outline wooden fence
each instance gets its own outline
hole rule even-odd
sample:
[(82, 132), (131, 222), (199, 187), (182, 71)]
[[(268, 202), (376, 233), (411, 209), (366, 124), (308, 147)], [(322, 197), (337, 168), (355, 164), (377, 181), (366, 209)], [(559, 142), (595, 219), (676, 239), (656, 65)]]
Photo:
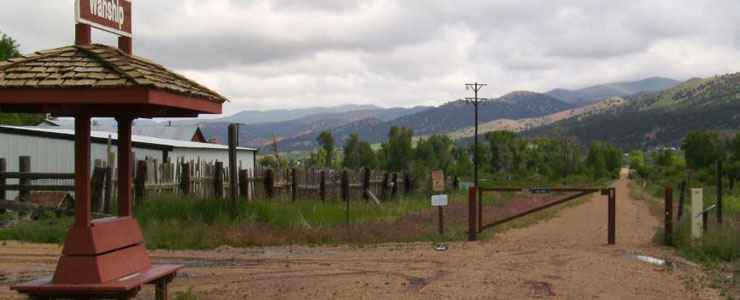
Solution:
[[(333, 201), (361, 200), (368, 201), (387, 201), (404, 194), (426, 189), (426, 184), (417, 184), (419, 180), (415, 180), (409, 174), (366, 169), (356, 170), (312, 169), (303, 168), (283, 169), (243, 169), (239, 166), (237, 182), (237, 196), (242, 199), (258, 199), (288, 201), (303, 201), (308, 200)], [(149, 159), (136, 161), (134, 169), (133, 188), (135, 203), (140, 205), (148, 198), (161, 194), (170, 194), (199, 199), (224, 198), (230, 195), (231, 186), (228, 167), (219, 161), (208, 162), (200, 160), (165, 162)], [(6, 168), (6, 160), (0, 157), (0, 199), (7, 199), (7, 191), (19, 191), (18, 198), (21, 202), (28, 200), (32, 192), (46, 192), (53, 191), (70, 193), (74, 191), (74, 173), (34, 173), (31, 169), (30, 157), (20, 157), (19, 161), (20, 165), (18, 172), (9, 172)], [(93, 212), (111, 213), (116, 194), (117, 180), (117, 170), (109, 165), (113, 161), (95, 161), (91, 179), (91, 201)], [(449, 184), (453, 185), (459, 180), (450, 180)], [(16, 181), (9, 185), (8, 180)]]

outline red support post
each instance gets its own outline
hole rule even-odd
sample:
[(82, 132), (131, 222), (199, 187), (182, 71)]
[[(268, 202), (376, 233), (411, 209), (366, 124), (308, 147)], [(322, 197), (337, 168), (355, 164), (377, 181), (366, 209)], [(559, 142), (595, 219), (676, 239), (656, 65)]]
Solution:
[(91, 32), (91, 26), (87, 24), (77, 23), (75, 29), (75, 45), (91, 45), (92, 43)]
[(75, 226), (83, 228), (89, 226), (91, 221), (90, 198), (90, 152), (91, 116), (88, 114), (80, 114), (75, 117), (75, 210)]
[(468, 240), (473, 241), (477, 240), (477, 208), (476, 209), (477, 203), (477, 197), (478, 193), (476, 187), (470, 187), (468, 194), (468, 206), (469, 210), (468, 215), (469, 220), (468, 233)]
[(118, 48), (122, 51), (130, 56), (133, 55), (133, 46), (132, 39), (131, 37), (119, 36), (118, 39)]
[(615, 233), (616, 229), (616, 192), (615, 188), (610, 188), (608, 195), (608, 245), (615, 245), (616, 235)]
[(132, 216), (132, 174), (131, 129), (133, 118), (129, 117), (120, 117), (116, 118), (118, 125), (118, 210), (119, 217)]

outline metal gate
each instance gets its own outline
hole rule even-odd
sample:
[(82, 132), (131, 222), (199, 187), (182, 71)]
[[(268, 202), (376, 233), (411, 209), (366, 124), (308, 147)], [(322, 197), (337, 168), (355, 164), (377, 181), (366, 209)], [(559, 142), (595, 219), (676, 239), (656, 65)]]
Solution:
[[(608, 202), (608, 215), (607, 219), (608, 227), (608, 235), (607, 239), (609, 245), (615, 245), (616, 217), (616, 189), (612, 187), (608, 188), (547, 188), (543, 187), (529, 188), (481, 188), (471, 187), (469, 190), (469, 210), (468, 215), (469, 219), (468, 240), (473, 241), (477, 239), (477, 234), (483, 231), (539, 211), (582, 197), (595, 193), (599, 193), (603, 196), (607, 196)], [(488, 192), (527, 192), (531, 194), (572, 193), (572, 194), (538, 207), (532, 208), (498, 220), (493, 220), (488, 223), (484, 222), (482, 198)]]

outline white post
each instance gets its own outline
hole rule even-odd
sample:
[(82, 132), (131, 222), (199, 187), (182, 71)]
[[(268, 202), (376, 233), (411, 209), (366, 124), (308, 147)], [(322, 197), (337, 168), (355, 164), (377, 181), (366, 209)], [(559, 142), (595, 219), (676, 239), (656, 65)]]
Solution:
[(692, 194), (691, 201), (691, 234), (692, 238), (697, 239), (702, 238), (703, 228), (702, 216), (703, 206), (703, 189), (699, 188), (691, 189)]

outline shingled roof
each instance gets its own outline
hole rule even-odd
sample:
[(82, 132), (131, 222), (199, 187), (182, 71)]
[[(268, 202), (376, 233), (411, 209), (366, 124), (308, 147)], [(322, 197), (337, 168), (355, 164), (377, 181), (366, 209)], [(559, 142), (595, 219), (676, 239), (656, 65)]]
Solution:
[(169, 70), (160, 65), (139, 57), (130, 56), (116, 48), (98, 44), (91, 45), (77, 45), (42, 51), (0, 62), (0, 88), (79, 88), (83, 87), (104, 88), (148, 87), (205, 99), (213, 102), (220, 103), (227, 101), (223, 96), (199, 84)]

